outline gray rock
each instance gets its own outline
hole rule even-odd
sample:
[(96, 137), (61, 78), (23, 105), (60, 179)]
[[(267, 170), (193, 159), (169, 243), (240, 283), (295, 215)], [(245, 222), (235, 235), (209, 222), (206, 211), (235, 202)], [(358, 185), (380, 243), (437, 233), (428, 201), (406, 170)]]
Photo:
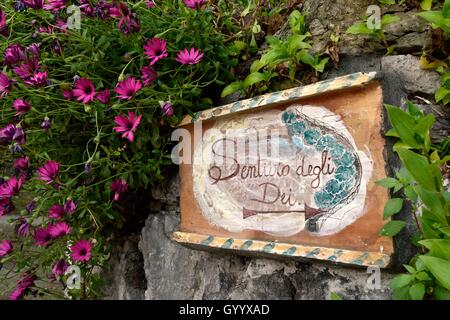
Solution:
[(234, 255), (193, 250), (182, 246), (170, 240), (170, 236), (178, 223), (178, 217), (174, 215), (151, 215), (148, 219), (142, 233), (142, 238), (139, 245), (144, 257), (144, 267), (148, 283), (145, 295), (145, 299), (302, 299), (328, 299), (331, 292), (335, 292), (348, 299), (387, 299), (390, 295), (387, 284), (392, 275), (387, 272), (382, 272), (380, 290), (367, 290), (367, 283), (368, 275), (365, 269), (355, 269), (330, 264), (318, 263), (287, 261), (242, 257)]
[(103, 271), (105, 283), (108, 283), (105, 291), (106, 299), (123, 300), (140, 300), (144, 299), (144, 293), (147, 285), (143, 265), (143, 258), (141, 253), (138, 248), (138, 241), (139, 237), (135, 236), (123, 240), (123, 243), (115, 245), (113, 254), (107, 266), (108, 269)]
[(398, 21), (391, 23), (384, 27), (384, 31), (387, 35), (389, 41), (389, 36), (393, 37), (394, 36), (398, 37), (412, 32), (416, 32), (420, 33), (431, 29), (428, 23), (417, 15), (417, 12), (401, 12), (403, 13), (398, 13), (394, 14), (400, 19)]
[(6, 239), (11, 237), (14, 233), (14, 225), (8, 221), (14, 218), (16, 218), (16, 216), (8, 215), (6, 216), (0, 217), (0, 240)]
[(419, 93), (432, 96), (440, 85), (440, 77), (438, 73), (432, 71), (420, 69), (419, 58), (411, 55), (397, 55), (395, 56), (387, 56), (382, 58), (381, 63), (383, 72), (397, 74), (401, 79), (401, 85), (403, 90), (407, 93)]
[(401, 53), (415, 52), (419, 52), (424, 49), (432, 47), (432, 37), (431, 32), (427, 31), (428, 32), (414, 32), (406, 34), (396, 39), (395, 46), (395, 51)]

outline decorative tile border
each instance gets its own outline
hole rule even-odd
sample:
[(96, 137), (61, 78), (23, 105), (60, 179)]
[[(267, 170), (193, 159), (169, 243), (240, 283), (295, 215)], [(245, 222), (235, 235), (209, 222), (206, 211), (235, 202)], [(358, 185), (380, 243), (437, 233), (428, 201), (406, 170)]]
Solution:
[(390, 262), (390, 256), (381, 252), (367, 252), (338, 249), (323, 247), (308, 246), (276, 242), (253, 240), (229, 238), (192, 233), (180, 232), (174, 232), (171, 238), (175, 241), (182, 244), (188, 244), (202, 246), (208, 248), (215, 248), (227, 250), (238, 250), (242, 252), (272, 254), (270, 255), (298, 258), (309, 258), (333, 262), (363, 266), (378, 266), (381, 268), (387, 268)]
[(260, 107), (282, 102), (287, 102), (315, 95), (321, 93), (363, 85), (368, 83), (375, 79), (377, 75), (377, 72), (363, 73), (360, 72), (332, 79), (322, 81), (301, 87), (298, 87), (282, 91), (267, 94), (249, 99), (238, 101), (233, 103), (218, 107), (198, 112), (191, 116), (185, 116), (178, 126), (186, 125), (198, 121), (202, 121), (215, 118), (239, 111), (254, 109)]

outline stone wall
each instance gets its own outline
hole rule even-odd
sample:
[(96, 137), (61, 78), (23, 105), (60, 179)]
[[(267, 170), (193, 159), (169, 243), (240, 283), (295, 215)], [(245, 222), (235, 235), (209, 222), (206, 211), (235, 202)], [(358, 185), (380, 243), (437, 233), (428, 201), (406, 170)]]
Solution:
[[(145, 224), (133, 234), (117, 239), (108, 269), (104, 273), (107, 298), (112, 299), (328, 299), (331, 292), (336, 292), (345, 299), (390, 299), (390, 293), (387, 284), (402, 263), (406, 262), (415, 253), (409, 239), (416, 229), (407, 207), (397, 217), (407, 221), (407, 227), (395, 240), (394, 268), (382, 272), (381, 290), (368, 290), (366, 283), (368, 276), (366, 269), (341, 266), (329, 263), (284, 261), (244, 257), (233, 255), (192, 250), (170, 240), (171, 234), (177, 227), (180, 217), (178, 192), (179, 188), (179, 177), (175, 172), (168, 182), (155, 188), (151, 191)], [(379, 71), (384, 94), (384, 102), (403, 106), (407, 98), (412, 99), (426, 111), (436, 113), (437, 122), (433, 130), (432, 139), (437, 141), (449, 135), (450, 121), (449, 110), (433, 103), (433, 95), (439, 84), (439, 74), (419, 69), (417, 53), (431, 45), (430, 27), (416, 16), (413, 11), (407, 11), (405, 7), (390, 6), (383, 9), (399, 16), (401, 20), (389, 26), (386, 31), (386, 39), (397, 47), (395, 55), (384, 56), (385, 49), (380, 42), (366, 37), (345, 34), (345, 30), (365, 14), (367, 6), (379, 3), (375, 0), (307, 0), (298, 7), (308, 13), (308, 21), (314, 41), (313, 51), (322, 52), (327, 44), (331, 34), (341, 33), (339, 45), (340, 57), (339, 68), (325, 72), (323, 79), (360, 71)], [(398, 159), (389, 150), (392, 142), (388, 140), (385, 152), (388, 165), (386, 169), (389, 174), (399, 169)], [(12, 229), (0, 218), (0, 239), (6, 238)]]

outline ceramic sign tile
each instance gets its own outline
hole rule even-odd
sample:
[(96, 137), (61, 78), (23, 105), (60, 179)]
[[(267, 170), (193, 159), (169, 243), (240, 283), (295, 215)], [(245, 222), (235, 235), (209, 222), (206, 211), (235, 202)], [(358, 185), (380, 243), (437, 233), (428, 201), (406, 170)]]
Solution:
[(384, 141), (380, 134), (382, 122), (382, 92), (374, 74), (359, 73), (300, 88), (296, 88), (205, 111), (182, 122), (183, 138), (179, 145), (181, 185), (181, 230), (173, 235), (176, 241), (198, 247), (230, 250), (234, 252), (302, 258), (311, 258), (360, 265), (375, 265), (387, 267), (392, 253), (392, 240), (378, 235), (378, 231), (384, 223), (382, 219), (384, 204), (387, 200), (387, 191), (373, 183), (385, 176), (383, 153)]

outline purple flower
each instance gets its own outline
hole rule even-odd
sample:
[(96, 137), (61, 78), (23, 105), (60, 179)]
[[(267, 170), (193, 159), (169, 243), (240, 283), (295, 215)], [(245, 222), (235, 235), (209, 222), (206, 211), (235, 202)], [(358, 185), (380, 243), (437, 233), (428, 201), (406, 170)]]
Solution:
[(41, 124), (41, 128), (46, 131), (51, 128), (51, 122), (49, 118), (47, 117), (45, 117), (43, 122)]
[(55, 13), (65, 8), (65, 4), (66, 0), (46, 0), (46, 4), (43, 5), (43, 9), (49, 11), (53, 11), (51, 12)]
[(27, 236), (29, 233), (30, 227), (26, 219), (25, 218), (22, 218), (18, 219), (18, 222), (15, 227), (15, 231), (18, 236), (23, 237)]
[(158, 76), (157, 72), (156, 72), (152, 66), (144, 66), (141, 71), (142, 75), (142, 78), (144, 86), (148, 86), (156, 80)]
[(37, 71), (35, 73), (25, 80), (24, 79), (25, 84), (35, 87), (40, 87), (44, 86), (47, 82), (47, 76), (48, 76), (47, 72), (43, 72)]
[(76, 203), (72, 200), (70, 199), (66, 201), (64, 205), (64, 212), (68, 214), (73, 214), (75, 211), (77, 207)]
[(0, 199), (9, 199), (17, 194), (20, 190), (22, 186), (24, 179), (22, 175), (18, 180), (15, 176), (10, 178), (0, 186)]
[(12, 203), (10, 198), (6, 198), (4, 199), (0, 199), (0, 217), (6, 215), (12, 211), (14, 207)]
[(94, 9), (94, 13), (96, 17), (103, 19), (105, 19), (109, 17), (109, 12), (112, 7), (113, 9), (113, 5), (104, 1), (105, 0), (100, 0), (97, 4)]
[(25, 134), (22, 128), (18, 126), (17, 125), (12, 139), (18, 143), (21, 144), (25, 144)]
[(29, 215), (36, 207), (36, 202), (37, 201), (33, 200), (28, 204), (26, 206), (26, 211)]
[(206, 0), (183, 0), (186, 6), (192, 9), (200, 9), (206, 2)]
[(10, 241), (6, 240), (2, 240), (0, 243), (0, 258), (1, 258), (11, 253), (12, 253), (13, 249), (12, 243)]
[(51, 206), (48, 211), (48, 217), (52, 219), (59, 219), (63, 218), (65, 211), (62, 205), (58, 204), (55, 204)]
[(22, 0), (25, 5), (30, 8), (35, 9), (42, 9), (43, 7), (43, 1), (45, 0)]
[(2, 98), (6, 96), (9, 92), (11, 90), (12, 84), (5, 73), (1, 72), (0, 73), (0, 98)]
[(17, 286), (11, 294), (9, 298), (11, 300), (16, 300), (20, 299), (26, 294), (30, 287), (34, 286), (34, 281), (36, 280), (36, 276), (35, 275), (31, 275), (29, 272), (25, 272), (17, 282)]
[(37, 169), (37, 173), (40, 175), (39, 179), (46, 182), (48, 184), (54, 182), (57, 178), (59, 174), (60, 164), (52, 160), (50, 160), (50, 161), (46, 163), (41, 167)]
[(122, 31), (126, 35), (130, 33), (139, 31), (140, 27), (138, 16), (130, 10), (126, 4), (122, 2), (118, 2), (115, 7), (109, 8), (109, 15), (112, 17), (119, 18), (118, 29)]
[(91, 80), (85, 78), (81, 78), (76, 81), (74, 85), (74, 89), (72, 91), (73, 96), (83, 103), (86, 104), (92, 101), (95, 97), (96, 93), (96, 89)]
[(14, 10), (17, 12), (21, 12), (25, 10), (26, 10), (26, 6), (23, 2), (23, 0), (16, 0), (14, 6)]
[(61, 259), (53, 266), (52, 271), (52, 278), (55, 279), (58, 277), (63, 276), (67, 270), (68, 266), (64, 259)]
[(95, 98), (100, 102), (104, 104), (108, 104), (109, 103), (111, 94), (109, 90), (102, 90), (97, 93)]
[(35, 245), (38, 246), (48, 246), (50, 243), (52, 239), (52, 236), (49, 231), (49, 226), (48, 226), (44, 228), (37, 228), (34, 233)]
[(4, 63), (9, 67), (15, 66), (22, 62), (26, 61), (27, 57), (26, 52), (24, 47), (18, 44), (13, 44), (8, 46), (5, 50), (3, 55), (4, 57)]
[(62, 93), (65, 99), (71, 101), (69, 100), (73, 100), (74, 96), (73, 95), (72, 90), (62, 90)]
[(160, 60), (165, 58), (168, 57), (167, 49), (167, 45), (164, 39), (154, 38), (153, 38), (147, 42), (144, 46), (144, 53), (150, 61), (150, 65), (153, 65)]
[(74, 261), (81, 262), (86, 262), (90, 260), (91, 256), (91, 254), (92, 246), (90, 242), (86, 240), (80, 240), (70, 247), (71, 252), (71, 256)]
[(122, 179), (116, 179), (111, 185), (111, 189), (114, 193), (114, 201), (118, 201), (119, 199), (119, 195), (124, 192), (128, 189), (128, 185), (126, 181)]
[(27, 156), (23, 157), (21, 157), (15, 160), (13, 168), (18, 171), (27, 171), (29, 167), (29, 157)]
[(49, 232), (53, 239), (58, 239), (56, 238), (62, 237), (69, 234), (71, 230), (70, 226), (68, 223), (64, 222), (59, 222), (57, 223), (49, 226), (48, 229)]
[(13, 107), (16, 111), (16, 115), (19, 116), (24, 114), (30, 110), (31, 109), (31, 105), (26, 101), (22, 99), (16, 99), (13, 103)]
[(142, 85), (140, 81), (133, 77), (129, 77), (124, 80), (118, 83), (114, 91), (118, 94), (117, 98), (124, 100), (130, 100), (142, 87)]
[(190, 50), (186, 49), (184, 49), (178, 52), (177, 58), (175, 60), (179, 62), (184, 65), (188, 64), (193, 65), (199, 63), (202, 58), (203, 58), (204, 54), (199, 51), (198, 49), (192, 48)]
[(151, 8), (155, 7), (155, 3), (154, 0), (146, 0), (146, 2), (147, 8)]
[(13, 138), (15, 134), (16, 128), (17, 127), (13, 124), (9, 124), (4, 127), (0, 129), (0, 143), (4, 145), (9, 143)]
[(123, 133), (121, 138), (127, 138), (130, 142), (134, 142), (134, 133), (139, 125), (142, 117), (142, 115), (137, 116), (134, 112), (129, 111), (128, 113), (128, 117), (124, 115), (117, 116), (113, 119), (117, 125), (117, 126), (113, 128), (115, 132)]
[(7, 37), (9, 33), (8, 28), (6, 22), (6, 15), (0, 8), (0, 35)]
[(161, 109), (164, 116), (168, 117), (172, 117), (174, 114), (173, 105), (169, 102), (165, 102), (161, 104)]

